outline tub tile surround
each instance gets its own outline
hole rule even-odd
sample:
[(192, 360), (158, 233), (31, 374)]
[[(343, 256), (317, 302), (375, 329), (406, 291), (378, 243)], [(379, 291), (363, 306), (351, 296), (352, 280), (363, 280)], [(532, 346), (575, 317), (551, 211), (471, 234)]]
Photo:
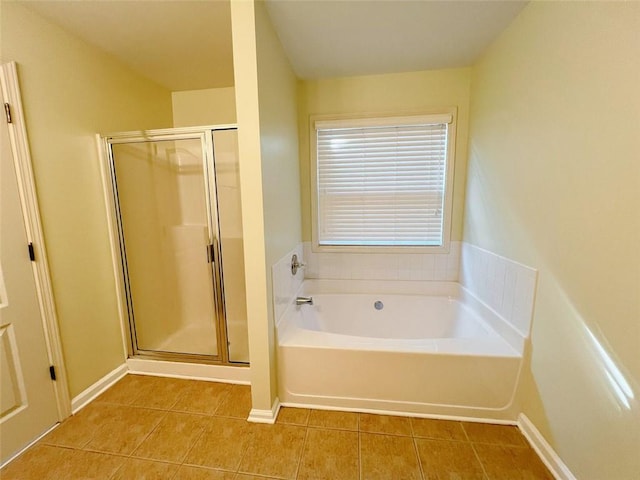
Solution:
[[(490, 310), (490, 317), (498, 317), (491, 324), (516, 350), (520, 350), (523, 339), (528, 337), (530, 332), (537, 279), (537, 270), (468, 243), (453, 241), (447, 254), (416, 254), (326, 253), (312, 252), (311, 242), (304, 242), (282, 257), (272, 268), (275, 323), (281, 319), (287, 307), (291, 305), (304, 279), (337, 280), (394, 280), (403, 282), (420, 281), (445, 282), (458, 282), (464, 289), (463, 293), (481, 309)], [(295, 253), (307, 266), (294, 277), (290, 270), (291, 257)]]
[(402, 280), (425, 281), (458, 281), (458, 277), (461, 247), (460, 242), (451, 241), (449, 253), (436, 254), (424, 253), (336, 253), (314, 252), (310, 242), (303, 242), (303, 255), (307, 265), (304, 278), (313, 279), (344, 279), (367, 280)]
[(537, 279), (537, 270), (473, 245), (463, 242), (461, 251), (460, 274), (460, 283), (473, 296), (486, 307), (490, 309), (502, 319), (522, 337), (528, 337), (531, 326)]

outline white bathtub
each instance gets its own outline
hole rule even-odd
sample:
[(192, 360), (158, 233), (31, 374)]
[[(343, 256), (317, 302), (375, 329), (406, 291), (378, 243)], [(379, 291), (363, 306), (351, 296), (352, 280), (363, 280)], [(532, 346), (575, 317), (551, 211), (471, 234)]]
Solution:
[(298, 296), (313, 296), (314, 305), (290, 305), (277, 327), (280, 400), (284, 404), (385, 411), (400, 413), (505, 420), (513, 420), (513, 399), (520, 368), (524, 339), (492, 312), (484, 307), (455, 282), (392, 282), (341, 280), (305, 280)]

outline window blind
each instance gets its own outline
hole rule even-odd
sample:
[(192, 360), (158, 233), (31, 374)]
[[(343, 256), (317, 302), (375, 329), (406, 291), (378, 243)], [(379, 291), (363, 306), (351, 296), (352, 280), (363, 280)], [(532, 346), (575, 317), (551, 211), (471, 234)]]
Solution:
[(318, 241), (320, 245), (335, 246), (440, 246), (443, 242), (443, 218), (446, 178), (448, 123), (400, 124), (339, 128), (329, 128), (316, 124), (317, 146)]

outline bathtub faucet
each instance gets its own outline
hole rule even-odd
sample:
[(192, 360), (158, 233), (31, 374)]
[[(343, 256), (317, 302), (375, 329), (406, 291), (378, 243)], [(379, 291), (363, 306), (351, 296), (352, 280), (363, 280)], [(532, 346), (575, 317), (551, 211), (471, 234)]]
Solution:
[(292, 275), (296, 275), (296, 274), (298, 270), (303, 268), (307, 265), (306, 264), (299, 261), (297, 254), (293, 254), (290, 265), (291, 273)]
[(307, 304), (309, 305), (313, 305), (313, 297), (297, 297), (296, 300), (296, 305), (300, 306), (301, 305)]

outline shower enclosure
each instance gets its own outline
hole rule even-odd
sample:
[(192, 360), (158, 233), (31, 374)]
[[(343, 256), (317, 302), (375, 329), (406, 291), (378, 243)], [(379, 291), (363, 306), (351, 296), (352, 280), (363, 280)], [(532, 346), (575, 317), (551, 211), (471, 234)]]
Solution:
[(130, 355), (139, 357), (226, 364), (248, 362), (247, 325), (237, 143), (237, 131), (233, 128), (210, 127), (123, 133), (103, 137), (110, 170), (114, 212), (118, 233), (121, 274), (130, 334)]

